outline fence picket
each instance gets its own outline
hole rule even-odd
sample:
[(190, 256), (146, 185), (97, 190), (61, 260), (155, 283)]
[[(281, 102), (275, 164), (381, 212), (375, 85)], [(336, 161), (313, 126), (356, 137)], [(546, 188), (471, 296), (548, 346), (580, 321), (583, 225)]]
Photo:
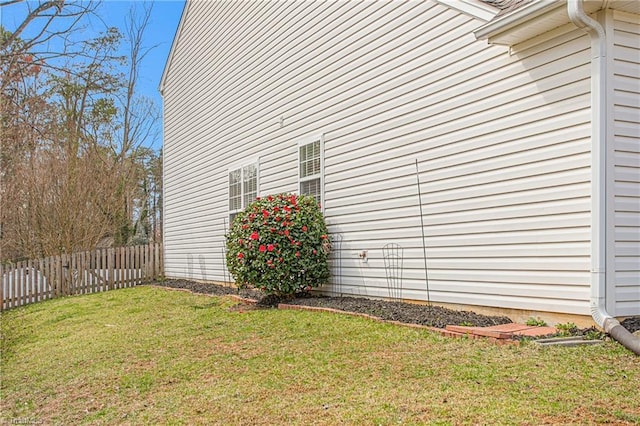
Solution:
[(139, 258), (140, 250), (138, 246), (134, 246), (132, 247), (133, 257), (132, 272), (133, 276), (132, 286), (138, 285), (139, 283), (139, 273), (140, 263)]
[(0, 264), (0, 310), (16, 307), (44, 300), (63, 296), (94, 293), (115, 289), (132, 287), (158, 278), (162, 273), (162, 245), (156, 243), (142, 246), (131, 246), (80, 252), (23, 261), (12, 264)]
[(83, 276), (84, 264), (84, 252), (80, 252), (75, 255), (76, 263), (76, 279), (77, 287), (79, 294), (86, 294), (86, 289), (84, 283), (86, 282), (81, 277)]
[(26, 260), (25, 273), (26, 274), (25, 281), (26, 281), (25, 285), (27, 297), (25, 303), (26, 304), (32, 303), (35, 291), (33, 283), (32, 263), (31, 259)]
[(18, 301), (18, 288), (19, 290), (18, 281), (18, 270), (16, 265), (14, 265), (13, 267), (13, 271), (12, 286), (13, 284), (12, 300), (13, 306), (19, 306)]
[(143, 251), (144, 246), (137, 246), (135, 247), (136, 257), (136, 263), (134, 271), (135, 271), (136, 279), (135, 285), (141, 284), (142, 282), (142, 258), (141, 258)]
[(91, 252), (91, 263), (92, 261), (91, 268), (92, 289), (92, 293), (95, 293), (99, 291), (98, 288), (98, 283), (96, 275), (98, 266), (98, 260), (99, 256), (98, 251), (95, 251)]
[(118, 277), (119, 287), (117, 288), (124, 288), (126, 283), (125, 279), (126, 275), (126, 258), (124, 257), (124, 253), (126, 250), (125, 246), (120, 248), (120, 253), (119, 257), (121, 266), (120, 273)]
[(125, 269), (127, 276), (127, 283), (126, 287), (131, 287), (132, 283), (133, 270), (131, 269), (133, 265), (133, 251), (132, 247), (128, 246), (126, 249), (127, 265), (129, 266)]
[(0, 310), (4, 309), (5, 305), (5, 301), (4, 282), (4, 267), (1, 262), (0, 265)]

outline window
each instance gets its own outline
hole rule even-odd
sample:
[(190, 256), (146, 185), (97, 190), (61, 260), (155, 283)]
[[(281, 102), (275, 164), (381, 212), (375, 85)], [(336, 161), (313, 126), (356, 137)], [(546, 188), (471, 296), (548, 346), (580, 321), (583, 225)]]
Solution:
[(313, 195), (322, 206), (324, 201), (323, 180), (324, 157), (323, 150), (323, 138), (321, 136), (308, 139), (299, 142), (298, 147), (299, 183), (299, 190), (300, 194)]
[(258, 162), (229, 170), (229, 218), (231, 223), (238, 212), (242, 211), (246, 206), (256, 199), (258, 192)]

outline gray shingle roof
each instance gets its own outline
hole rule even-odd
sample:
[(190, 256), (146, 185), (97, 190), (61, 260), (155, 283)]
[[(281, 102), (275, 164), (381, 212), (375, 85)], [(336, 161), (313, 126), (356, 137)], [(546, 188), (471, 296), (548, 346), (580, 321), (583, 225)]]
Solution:
[(494, 18), (494, 19), (504, 15), (521, 7), (527, 4), (532, 2), (534, 0), (480, 0), (485, 3), (497, 8), (501, 10)]

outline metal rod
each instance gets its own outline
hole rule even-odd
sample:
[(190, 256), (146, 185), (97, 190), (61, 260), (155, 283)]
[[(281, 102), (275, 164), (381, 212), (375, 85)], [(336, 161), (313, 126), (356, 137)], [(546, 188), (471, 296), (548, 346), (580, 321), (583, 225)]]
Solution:
[(427, 296), (427, 302), (428, 306), (431, 306), (430, 299), (429, 283), (427, 261), (427, 255), (425, 239), (424, 226), (423, 214), (421, 193), (420, 184), (418, 165), (418, 159), (415, 160), (416, 175), (418, 194), (419, 198), (420, 218), (421, 227), (422, 243), (424, 264), (425, 276)]

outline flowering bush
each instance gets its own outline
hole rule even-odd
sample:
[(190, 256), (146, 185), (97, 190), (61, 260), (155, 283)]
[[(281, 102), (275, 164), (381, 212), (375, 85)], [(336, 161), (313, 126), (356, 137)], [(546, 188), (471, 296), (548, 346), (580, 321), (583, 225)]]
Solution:
[(247, 285), (262, 289), (268, 294), (287, 295), (326, 283), (329, 277), (328, 256), (330, 248), (330, 240), (325, 222), (315, 198), (310, 196), (290, 194), (280, 194), (263, 198), (258, 198), (243, 211), (236, 216), (226, 237), (227, 250), (226, 255), (227, 266), (239, 287)]

